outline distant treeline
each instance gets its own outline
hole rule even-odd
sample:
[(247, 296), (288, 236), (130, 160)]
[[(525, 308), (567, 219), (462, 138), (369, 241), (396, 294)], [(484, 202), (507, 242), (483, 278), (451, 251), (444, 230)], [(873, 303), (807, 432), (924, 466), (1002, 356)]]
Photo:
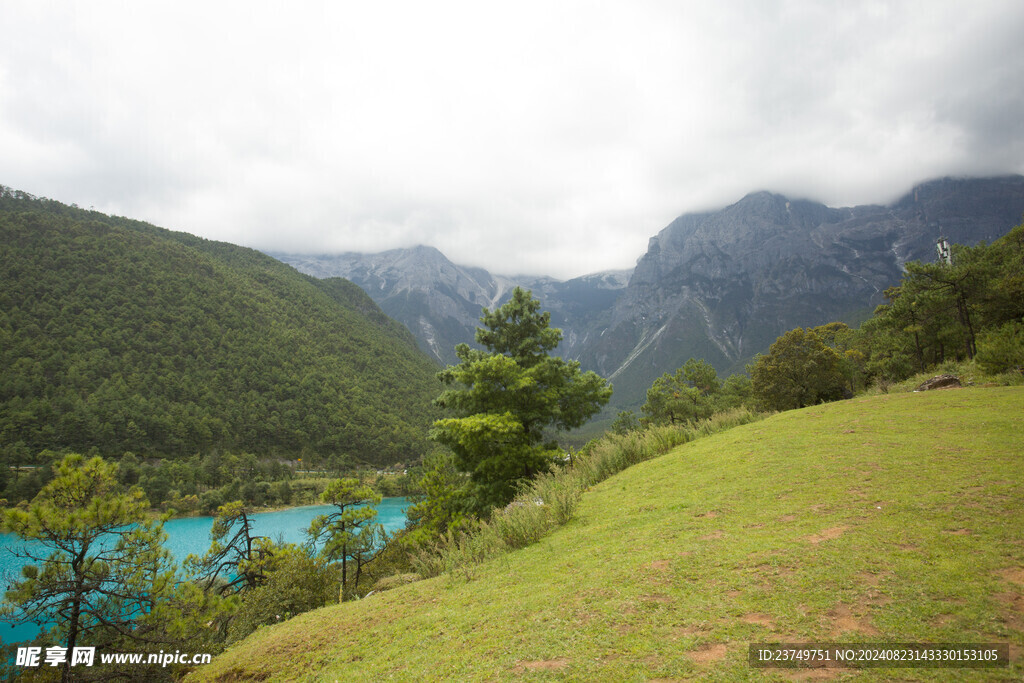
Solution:
[[(253, 454), (210, 454), (177, 459), (145, 459), (128, 452), (119, 459), (109, 459), (116, 467), (117, 482), (126, 489), (139, 487), (154, 510), (169, 511), (182, 515), (197, 514), (214, 514), (220, 506), (237, 500), (252, 508), (319, 504), (321, 495), (333, 478), (351, 476), (371, 486), (384, 497), (409, 496), (420, 493), (419, 481), (421, 468), (401, 465), (382, 470), (355, 463), (348, 458), (333, 456), (327, 459), (285, 460), (274, 458), (259, 459)], [(46, 450), (0, 469), (0, 497), (10, 505), (32, 500), (54, 478), (54, 470), (66, 455)]]

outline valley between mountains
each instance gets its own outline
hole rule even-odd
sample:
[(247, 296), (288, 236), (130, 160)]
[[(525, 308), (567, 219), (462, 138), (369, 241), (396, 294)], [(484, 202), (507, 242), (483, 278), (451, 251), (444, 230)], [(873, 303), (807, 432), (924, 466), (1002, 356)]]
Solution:
[(453, 364), (456, 343), (472, 343), (481, 308), (500, 305), (516, 285), (532, 290), (564, 335), (558, 353), (611, 380), (616, 388), (611, 404), (620, 408), (637, 408), (654, 378), (683, 365), (689, 357), (707, 359), (722, 375), (743, 370), (746, 363), (788, 329), (836, 321), (859, 324), (883, 301), (883, 291), (899, 282), (904, 262), (935, 259), (935, 242), (940, 236), (961, 245), (995, 240), (1020, 222), (1024, 215), (1024, 176), (977, 179), (941, 179), (919, 184), (892, 204), (839, 208), (765, 192), (752, 193), (722, 210), (682, 215), (652, 238), (633, 270), (596, 273), (562, 282), (548, 277), (495, 275), (483, 269), (454, 264), (435, 248), (423, 246), (371, 254), (272, 254), (315, 278), (343, 277), (360, 286), (388, 315), (404, 324), (416, 337), (421, 349), (442, 364)]

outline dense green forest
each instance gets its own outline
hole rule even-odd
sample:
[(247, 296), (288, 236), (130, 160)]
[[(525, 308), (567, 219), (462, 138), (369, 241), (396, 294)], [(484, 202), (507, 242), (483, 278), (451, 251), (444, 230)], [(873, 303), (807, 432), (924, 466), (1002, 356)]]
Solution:
[(359, 288), (343, 279), (315, 280), (257, 251), (37, 198), (0, 186), (0, 414), (0, 453), (9, 465), (23, 465), (44, 449), (177, 458), (220, 452), (321, 462), (334, 455), (377, 465), (417, 459), (427, 448), (426, 431), (434, 413), (430, 401), (438, 393), (435, 364), (419, 351), (409, 331), (385, 316)]

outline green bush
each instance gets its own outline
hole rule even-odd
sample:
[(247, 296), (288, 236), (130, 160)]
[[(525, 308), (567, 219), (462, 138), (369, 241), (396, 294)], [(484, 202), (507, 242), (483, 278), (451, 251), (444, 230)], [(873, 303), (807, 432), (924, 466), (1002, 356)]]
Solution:
[(1009, 322), (998, 328), (988, 330), (979, 335), (977, 343), (978, 351), (975, 360), (984, 371), (993, 375), (1009, 372), (1024, 373), (1024, 323), (1018, 322)]
[(261, 626), (286, 620), (298, 614), (318, 608), (336, 600), (340, 583), (337, 571), (320, 558), (314, 557), (298, 546), (290, 544), (276, 548), (266, 582), (248, 592), (228, 628), (228, 642), (234, 642), (240, 640)]

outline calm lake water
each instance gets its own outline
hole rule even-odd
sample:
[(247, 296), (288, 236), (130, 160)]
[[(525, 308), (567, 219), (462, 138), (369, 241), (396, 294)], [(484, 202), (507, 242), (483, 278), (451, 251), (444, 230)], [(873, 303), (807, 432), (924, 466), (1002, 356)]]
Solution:
[[(255, 533), (275, 540), (282, 539), (286, 542), (298, 543), (304, 540), (303, 529), (307, 528), (314, 517), (331, 511), (333, 506), (322, 505), (301, 507), (273, 512), (257, 513), (253, 515)], [(188, 554), (202, 555), (210, 546), (210, 533), (213, 517), (192, 517), (169, 520), (164, 526), (169, 536), (167, 546), (179, 565)], [(11, 549), (19, 546), (22, 542), (11, 534), (0, 534), (0, 589), (5, 590), (13, 581), (20, 577), (21, 561), (12, 554)], [(378, 520), (389, 534), (405, 526), (408, 502), (406, 498), (386, 498), (378, 506)], [(0, 640), (9, 643), (33, 638), (40, 630), (37, 624), (26, 624), (13, 627), (0, 623)]]

